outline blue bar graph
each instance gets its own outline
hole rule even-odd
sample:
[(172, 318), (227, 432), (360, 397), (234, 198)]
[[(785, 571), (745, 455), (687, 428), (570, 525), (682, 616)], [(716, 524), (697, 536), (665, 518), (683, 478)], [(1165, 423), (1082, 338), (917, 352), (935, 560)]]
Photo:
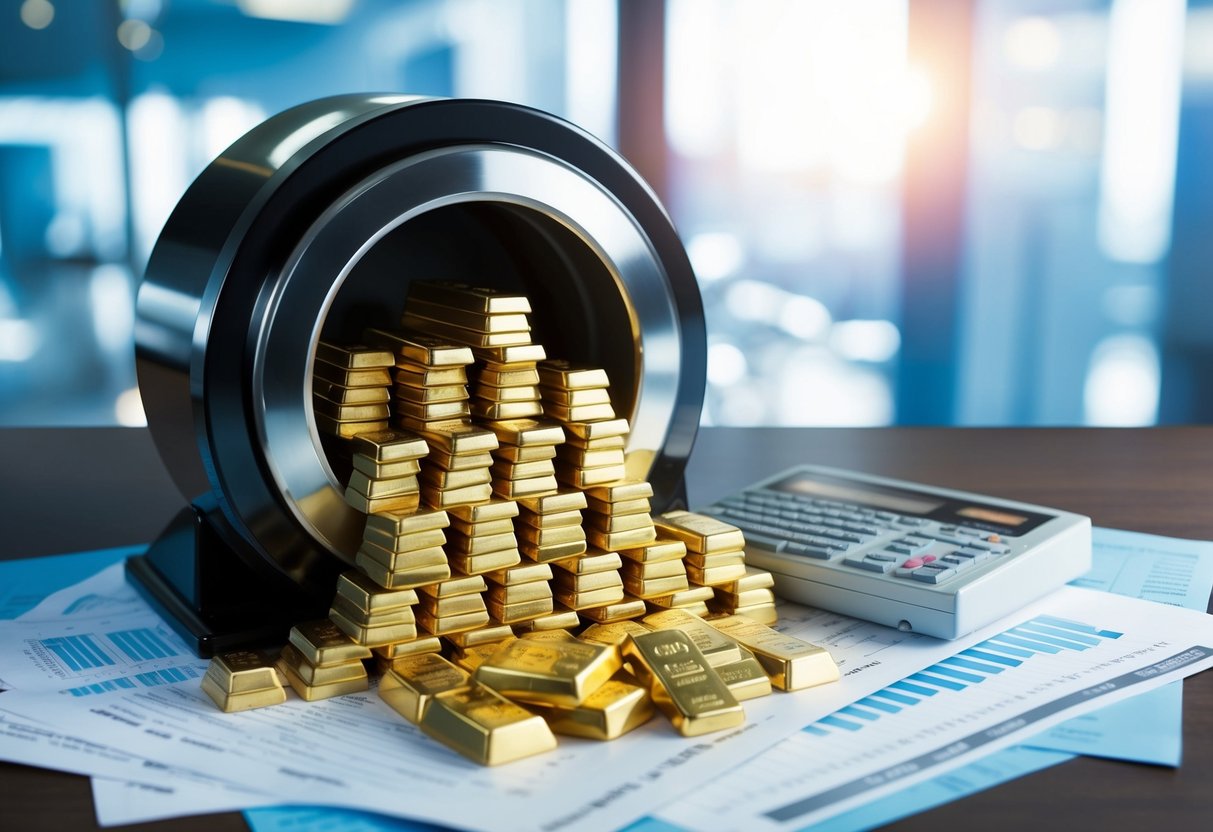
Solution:
[(122, 677), (68, 689), (66, 693), (74, 697), (86, 696), (121, 689), (132, 689), (140, 687), (154, 687), (198, 678), (200, 674), (193, 666), (184, 666), (167, 668), (160, 670), (137, 674), (130, 677)]
[(105, 635), (116, 647), (133, 661), (141, 661), (160, 658), (167, 658), (179, 655), (179, 652), (167, 643), (153, 630), (149, 628), (140, 628), (131, 630), (117, 631)]
[(1080, 652), (1121, 637), (1122, 633), (1050, 616), (1039, 616), (958, 653), (870, 695), (802, 729), (813, 736), (831, 736), (839, 731), (856, 732), (888, 715), (895, 714), (930, 697), (958, 692), (1019, 666), (1041, 654), (1055, 655), (1067, 651)]
[(40, 644), (56, 656), (68, 670), (77, 671), (115, 665), (114, 660), (96, 644), (90, 635), (72, 635), (41, 640)]

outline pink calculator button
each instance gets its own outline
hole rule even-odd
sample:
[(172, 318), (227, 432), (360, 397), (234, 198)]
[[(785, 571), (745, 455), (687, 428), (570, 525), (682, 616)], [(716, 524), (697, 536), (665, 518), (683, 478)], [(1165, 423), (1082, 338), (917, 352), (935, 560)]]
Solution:
[(937, 560), (937, 557), (933, 555), (921, 555), (921, 560), (924, 564), (928, 564), (933, 562)]
[(906, 569), (917, 569), (924, 565), (924, 559), (920, 558), (909, 558), (901, 564), (901, 568)]

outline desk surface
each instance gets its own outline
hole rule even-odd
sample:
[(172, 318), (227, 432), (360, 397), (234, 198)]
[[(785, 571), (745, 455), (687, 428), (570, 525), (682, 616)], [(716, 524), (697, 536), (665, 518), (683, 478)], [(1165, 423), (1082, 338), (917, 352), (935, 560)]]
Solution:
[[(1213, 427), (1142, 429), (704, 429), (687, 472), (691, 505), (701, 505), (797, 461), (825, 464), (1055, 506), (1091, 516), (1096, 525), (1198, 539), (1213, 539)], [(145, 431), (126, 429), (16, 429), (0, 431), (2, 559), (118, 546), (151, 540), (180, 503)], [(1081, 758), (895, 824), (902, 830), (980, 828), (984, 830), (1063, 829), (1137, 830), (1149, 826), (1169, 830), (1205, 829), (1213, 812), (1213, 672), (1184, 683), (1184, 766), (1175, 770)], [(91, 794), (85, 778), (0, 763), (0, 813), (9, 829), (94, 828)], [(148, 825), (160, 829), (244, 829), (240, 815), (228, 814)]]

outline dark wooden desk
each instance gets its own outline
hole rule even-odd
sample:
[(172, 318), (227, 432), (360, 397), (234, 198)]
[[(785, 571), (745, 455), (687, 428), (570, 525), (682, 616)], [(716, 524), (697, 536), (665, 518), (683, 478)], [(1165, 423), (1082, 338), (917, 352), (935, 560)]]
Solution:
[[(1199, 539), (1213, 539), (1213, 428), (1188, 427), (1146, 430), (897, 428), (893, 429), (710, 429), (703, 431), (687, 474), (692, 504), (700, 505), (797, 461), (809, 461), (1053, 505), (1089, 515), (1097, 525)], [(16, 558), (149, 541), (180, 504), (145, 431), (117, 429), (1, 430), (0, 558)], [(1012, 782), (899, 823), (896, 829), (1067, 830), (1206, 830), (1213, 817), (1213, 675), (1205, 673), (1184, 683), (1184, 766), (1173, 770), (1083, 758)], [(94, 827), (91, 794), (85, 778), (0, 763), (0, 827), (21, 830)], [(244, 829), (240, 815), (228, 814), (153, 824), (158, 829)]]

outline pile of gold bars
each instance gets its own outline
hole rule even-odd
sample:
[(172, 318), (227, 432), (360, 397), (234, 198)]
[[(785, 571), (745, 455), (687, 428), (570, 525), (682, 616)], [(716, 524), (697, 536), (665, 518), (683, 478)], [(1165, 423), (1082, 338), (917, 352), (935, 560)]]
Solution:
[(542, 345), (532, 342), (531, 305), (525, 295), (446, 282), (411, 284), (400, 331), (367, 329), (362, 347), (322, 343), (315, 356), (313, 405), (317, 426), (352, 462), (345, 501), (368, 516), (352, 569), (340, 576), (328, 619), (298, 624), (277, 657), (248, 651), (216, 657), (203, 680), (204, 691), (226, 712), (275, 704), (286, 698), (278, 673), (302, 699), (313, 700), (367, 690), (371, 657), (381, 699), (421, 730), (483, 765), (500, 763), (552, 749), (555, 733), (606, 740), (628, 733), (660, 711), (687, 737), (732, 727), (745, 720), (739, 701), (837, 680), (839, 672), (826, 650), (770, 629), (776, 617), (771, 574), (745, 565), (743, 533), (720, 520), (679, 510), (653, 517), (651, 484), (626, 477), (628, 420), (617, 416), (606, 371), (547, 357)]

